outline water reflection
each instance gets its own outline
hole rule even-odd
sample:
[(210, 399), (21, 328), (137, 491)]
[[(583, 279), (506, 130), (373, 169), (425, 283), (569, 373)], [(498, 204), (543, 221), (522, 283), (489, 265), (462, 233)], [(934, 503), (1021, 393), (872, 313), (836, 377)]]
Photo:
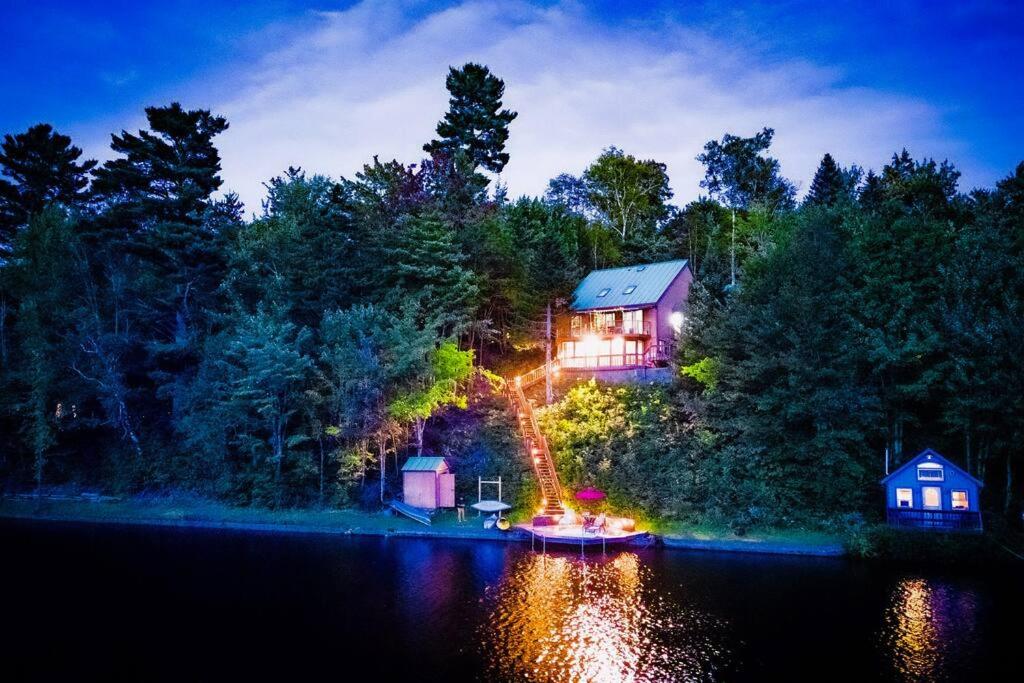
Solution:
[(487, 591), (492, 613), (484, 625), (481, 639), (491, 674), (503, 680), (616, 682), (623, 681), (709, 681), (726, 660), (722, 623), (676, 597), (653, 591), (649, 568), (634, 553), (623, 553), (609, 559), (595, 560), (530, 553), (517, 556), (504, 580)]
[(886, 655), (900, 679), (911, 681), (931, 681), (944, 679), (949, 675), (951, 660), (976, 644), (977, 614), (978, 607), (976, 594), (969, 590), (958, 589), (940, 581), (917, 578), (905, 578), (898, 582), (891, 595), (885, 615), (881, 640)]

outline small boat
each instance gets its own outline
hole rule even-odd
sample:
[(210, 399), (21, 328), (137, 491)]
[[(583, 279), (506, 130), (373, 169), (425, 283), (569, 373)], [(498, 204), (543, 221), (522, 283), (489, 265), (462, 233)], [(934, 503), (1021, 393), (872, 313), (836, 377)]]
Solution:
[(481, 512), (488, 513), (502, 512), (511, 509), (511, 505), (500, 501), (492, 500), (483, 500), (469, 506)]
[(429, 512), (425, 509), (412, 506), (400, 501), (392, 500), (389, 504), (392, 510), (408, 517), (422, 524), (428, 525), (432, 524), (431, 518)]

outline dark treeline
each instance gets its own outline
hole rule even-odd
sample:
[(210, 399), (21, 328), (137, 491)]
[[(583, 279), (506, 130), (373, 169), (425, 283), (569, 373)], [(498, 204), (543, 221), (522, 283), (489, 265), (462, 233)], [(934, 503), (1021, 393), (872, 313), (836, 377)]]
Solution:
[(333, 179), (291, 168), (267, 182), (264, 203), (248, 220), (236, 196), (222, 188), (216, 139), (229, 122), (208, 111), (171, 106), (147, 108), (148, 129), (112, 135), (113, 160), (98, 165), (45, 123), (4, 139), (0, 156), (0, 471), (9, 490), (68, 485), (126, 492), (188, 490), (242, 505), (370, 504), (392, 494), (401, 455), (430, 451), (452, 456), (461, 475), (505, 473), (513, 482), (523, 469), (508, 416), (492, 390), (496, 373), (540, 362), (541, 316), (549, 301), (563, 305), (579, 278), (592, 268), (681, 257), (690, 259), (696, 279), (675, 384), (664, 389), (578, 387), (544, 416), (569, 483), (599, 482), (621, 501), (662, 516), (739, 518), (768, 524), (870, 510), (887, 446), (897, 462), (922, 445), (942, 449), (987, 481), (986, 504), (1009, 513), (1017, 503), (1024, 380), (1017, 349), (1024, 298), (1024, 164), (992, 190), (961, 194), (954, 167), (897, 153), (878, 173), (840, 166), (826, 154), (803, 203), (769, 154), (773, 131), (709, 142), (702, 152), (707, 196), (675, 209), (665, 165), (610, 147), (579, 176), (558, 175), (543, 198), (509, 199), (497, 176), (509, 160), (504, 147), (517, 114), (502, 107), (504, 84), (485, 67), (469, 64), (449, 72), (450, 107), (417, 164), (374, 159), (352, 178)]

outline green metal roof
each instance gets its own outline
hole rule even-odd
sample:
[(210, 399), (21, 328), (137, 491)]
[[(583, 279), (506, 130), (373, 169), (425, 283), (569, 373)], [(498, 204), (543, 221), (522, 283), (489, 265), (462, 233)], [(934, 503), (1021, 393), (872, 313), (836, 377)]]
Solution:
[(577, 287), (573, 295), (572, 309), (577, 311), (594, 309), (650, 306), (655, 305), (671, 284), (687, 265), (687, 259), (670, 261), (591, 271)]
[(402, 468), (402, 472), (437, 472), (446, 467), (446, 463), (444, 457), (413, 456), (409, 458)]

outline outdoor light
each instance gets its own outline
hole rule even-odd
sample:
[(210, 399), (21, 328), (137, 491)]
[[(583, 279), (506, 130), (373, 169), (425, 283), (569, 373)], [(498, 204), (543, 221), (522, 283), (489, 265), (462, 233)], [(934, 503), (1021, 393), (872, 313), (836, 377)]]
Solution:
[(580, 343), (583, 353), (580, 355), (587, 356), (594, 356), (598, 355), (600, 344), (600, 338), (594, 334), (587, 334), (582, 339)]
[(681, 332), (683, 326), (685, 321), (685, 317), (683, 313), (677, 311), (670, 314), (670, 324), (677, 334)]

